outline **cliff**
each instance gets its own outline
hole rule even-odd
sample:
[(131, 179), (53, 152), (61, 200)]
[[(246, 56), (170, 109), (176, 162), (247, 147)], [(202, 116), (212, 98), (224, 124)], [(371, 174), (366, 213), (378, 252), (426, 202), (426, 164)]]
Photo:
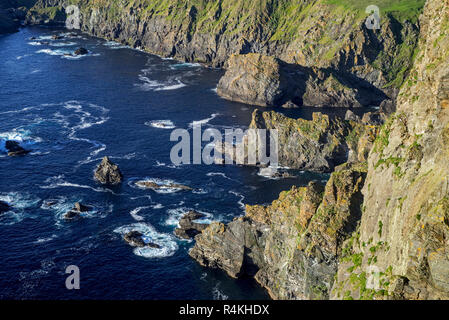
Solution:
[(391, 97), (395, 97), (397, 88), (402, 84), (411, 66), (415, 52), (419, 30), (418, 18), (425, 0), (391, 0), (382, 9), (382, 22), (380, 30), (370, 30), (365, 27), (366, 14), (364, 10), (369, 5), (369, 1), (333, 0), (260, 0), (256, 1), (236, 0), (135, 0), (124, 2), (116, 0), (39, 0), (28, 18), (28, 23), (39, 23), (43, 20), (34, 18), (50, 8), (62, 11), (63, 5), (74, 4), (81, 9), (81, 29), (93, 35), (122, 42), (164, 56), (176, 57), (183, 60), (203, 62), (221, 68), (232, 54), (258, 53), (276, 57), (288, 63), (297, 64), (307, 67), (327, 68), (353, 75), (383, 90)]
[[(284, 193), (269, 207), (247, 207), (246, 215), (226, 225), (220, 225), (218, 234), (212, 227), (199, 237), (190, 254), (203, 265), (222, 268), (232, 276), (244, 274), (253, 275), (260, 284), (267, 288), (274, 299), (449, 299), (449, 170), (449, 110), (449, 1), (428, 0), (421, 18), (421, 33), (416, 61), (410, 76), (401, 89), (397, 104), (397, 112), (389, 118), (380, 130), (367, 126), (350, 145), (355, 149), (349, 158), (351, 162), (336, 168), (321, 195), (318, 187), (312, 184), (305, 188), (296, 188)], [(234, 250), (240, 250), (242, 259), (230, 269), (226, 266), (235, 262), (229, 254), (224, 261), (222, 253), (227, 252), (227, 245), (232, 242)]]
[[(338, 278), (333, 290), (333, 298), (385, 298), (408, 299), (449, 299), (449, 163), (448, 159), (449, 149), (449, 0), (428, 0), (421, 21), (422, 34), (417, 59), (411, 75), (399, 94), (397, 112), (382, 128), (368, 161), (368, 174), (364, 189), (364, 211), (359, 229), (350, 248), (349, 259), (343, 259), (338, 272)], [(367, 287), (366, 278), (379, 277), (377, 287)]]

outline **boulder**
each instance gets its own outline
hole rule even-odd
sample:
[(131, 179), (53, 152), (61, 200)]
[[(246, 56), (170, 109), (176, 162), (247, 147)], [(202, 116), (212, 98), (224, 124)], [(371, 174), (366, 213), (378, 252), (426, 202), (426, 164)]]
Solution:
[(20, 156), (28, 154), (31, 151), (26, 150), (20, 146), (20, 144), (16, 141), (9, 140), (5, 142), (5, 147), (8, 151), (8, 155), (11, 156)]
[(144, 241), (144, 235), (140, 232), (136, 231), (132, 231), (124, 235), (124, 240), (132, 246), (135, 247), (148, 247), (158, 249), (162, 248), (157, 244), (153, 243), (148, 243)]
[(11, 208), (8, 203), (4, 202), (5, 201), (0, 201), (0, 214), (2, 214), (6, 212), (11, 210)]
[(79, 218), (81, 213), (90, 211), (91, 208), (82, 204), (78, 202), (76, 203), (75, 203), (74, 207), (64, 215), (64, 218), (68, 220), (72, 220), (78, 218)]
[(360, 121), (360, 117), (355, 114), (354, 113), (353, 111), (349, 110), (348, 110), (345, 115), (345, 120), (348, 121), (353, 121), (357, 122)]
[(121, 183), (123, 176), (119, 168), (116, 164), (112, 163), (108, 157), (104, 157), (102, 161), (98, 166), (94, 174), (94, 179), (104, 185), (116, 185)]
[(79, 49), (75, 50), (74, 55), (87, 55), (89, 53), (87, 49), (80, 47), (82, 48), (77, 48)]
[(52, 35), (51, 39), (52, 38), (54, 40), (59, 40), (63, 39), (63, 36), (57, 35)]
[(190, 211), (182, 217), (179, 223), (179, 228), (175, 228), (175, 235), (183, 239), (191, 239), (202, 232), (209, 225), (199, 223), (195, 223), (194, 221), (205, 217), (204, 215), (195, 211)]

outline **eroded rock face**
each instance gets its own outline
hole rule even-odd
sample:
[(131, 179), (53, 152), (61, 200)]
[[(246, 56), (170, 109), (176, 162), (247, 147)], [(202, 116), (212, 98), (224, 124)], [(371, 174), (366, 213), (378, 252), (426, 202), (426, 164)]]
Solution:
[(94, 179), (102, 184), (107, 185), (116, 185), (121, 183), (123, 177), (121, 172), (119, 168), (116, 164), (112, 163), (108, 157), (104, 157), (102, 161), (97, 168), (94, 174)]
[(308, 68), (292, 64), (288, 64), (274, 57), (252, 53), (244, 55), (232, 55), (226, 63), (226, 73), (220, 80), (217, 89), (217, 93), (224, 98), (230, 100), (258, 106), (291, 107), (297, 105), (315, 106), (356, 107), (379, 104), (387, 97), (374, 87), (367, 84), (360, 86), (361, 81), (340, 75), (335, 72), (313, 68)]
[[(448, 106), (449, 88), (449, 33), (449, 1), (428, 0), (420, 23), (422, 31), (417, 59), (409, 80), (403, 87), (398, 97), (397, 111), (387, 122), (381, 130), (368, 160), (368, 175), (363, 191), (365, 208), (359, 229), (347, 245), (347, 256), (340, 265), (337, 280), (332, 291), (332, 298), (395, 299), (449, 299), (449, 291), (449, 189), (448, 185), (449, 177), (449, 110)], [(374, 271), (380, 274), (375, 286), (367, 287), (366, 281)]]
[(247, 275), (254, 276), (257, 281), (268, 290), (271, 296), (276, 299), (327, 299), (336, 272), (338, 258), (342, 251), (342, 243), (354, 232), (361, 215), (361, 190), (363, 186), (366, 169), (362, 164), (346, 164), (336, 169), (325, 188), (314, 182), (303, 188), (293, 187), (290, 191), (281, 193), (280, 197), (269, 206), (246, 206), (246, 217), (238, 218), (226, 225), (221, 223), (213, 223), (195, 238), (196, 244), (189, 254), (203, 266), (224, 269), (232, 278)]

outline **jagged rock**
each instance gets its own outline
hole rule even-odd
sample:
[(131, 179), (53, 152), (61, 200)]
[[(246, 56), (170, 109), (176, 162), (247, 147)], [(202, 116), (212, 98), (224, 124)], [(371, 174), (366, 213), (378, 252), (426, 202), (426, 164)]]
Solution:
[(202, 232), (208, 225), (206, 224), (197, 223), (194, 221), (205, 217), (205, 215), (194, 211), (190, 211), (182, 217), (179, 223), (179, 228), (176, 228), (174, 232), (176, 236), (185, 239), (191, 239)]
[(74, 55), (87, 55), (89, 53), (87, 49), (80, 47), (82, 48), (77, 48), (79, 49), (75, 50)]
[(116, 164), (112, 163), (108, 157), (104, 157), (102, 161), (97, 168), (94, 174), (94, 179), (102, 184), (107, 185), (116, 185), (121, 183), (123, 177), (121, 172), (119, 168)]
[(274, 57), (251, 53), (244, 55), (232, 55), (227, 63), (225, 75), (221, 78), (217, 88), (217, 93), (225, 99), (260, 106), (283, 106), (288, 107), (296, 105), (317, 106), (352, 107), (359, 107), (363, 105), (379, 104), (386, 98), (383, 93), (367, 84), (359, 85), (360, 81), (340, 75), (333, 71), (307, 68), (297, 65), (288, 64)]
[(386, 100), (384, 100), (380, 105), (380, 111), (386, 115), (390, 115), (394, 113), (396, 110), (396, 102), (392, 100), (388, 99)]
[(141, 233), (137, 231), (132, 231), (124, 235), (124, 240), (134, 247), (148, 247), (157, 249), (161, 249), (161, 246), (158, 245), (154, 243), (148, 243), (144, 241), (144, 235)]
[(17, 141), (13, 141), (9, 140), (5, 142), (5, 148), (6, 148), (8, 152), (8, 156), (20, 156), (28, 154), (31, 151), (26, 150), (22, 147), (20, 145)]
[(0, 200), (0, 215), (6, 212), (11, 210), (11, 208), (8, 203), (5, 202)]
[(279, 160), (279, 165), (294, 169), (307, 170), (322, 172), (331, 172), (335, 166), (347, 162), (348, 148), (346, 137), (352, 130), (352, 125), (338, 118), (332, 119), (328, 116), (320, 113), (313, 113), (313, 120), (295, 119), (288, 118), (279, 113), (273, 112), (261, 112), (257, 110), (253, 113), (252, 121), (250, 125), (250, 129), (265, 129), (269, 130), (274, 129), (278, 130)]
[(159, 184), (155, 182), (151, 181), (144, 180), (140, 181), (137, 181), (135, 184), (140, 187), (143, 188), (151, 189), (155, 190), (164, 189), (176, 189), (185, 191), (189, 191), (193, 190), (193, 189), (187, 186), (179, 184), (173, 183), (163, 184)]
[(64, 215), (64, 218), (68, 220), (72, 220), (80, 217), (80, 214), (85, 212), (89, 212), (91, 208), (82, 204), (78, 202), (76, 203), (75, 203), (74, 207)]
[(273, 299), (324, 299), (329, 297), (329, 293), (337, 267), (337, 262), (342, 250), (342, 243), (349, 238), (360, 220), (362, 210), (361, 206), (362, 200), (361, 193), (367, 168), (362, 164), (346, 164), (337, 168), (324, 189), (319, 183), (312, 182), (306, 187), (300, 188), (294, 187), (289, 191), (281, 193), (280, 197), (269, 206), (246, 206), (246, 216), (235, 220), (226, 225), (221, 223), (213, 223), (195, 238), (196, 244), (189, 254), (202, 265), (222, 269), (232, 277), (252, 276), (267, 289)]

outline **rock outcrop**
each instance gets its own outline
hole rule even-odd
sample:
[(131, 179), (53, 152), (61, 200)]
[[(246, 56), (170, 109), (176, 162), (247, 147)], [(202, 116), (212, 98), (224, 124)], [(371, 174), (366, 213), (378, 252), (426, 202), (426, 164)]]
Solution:
[(201, 233), (208, 226), (207, 224), (195, 222), (197, 220), (204, 218), (205, 216), (204, 214), (194, 211), (190, 211), (183, 216), (179, 222), (179, 227), (175, 229), (174, 234), (180, 238), (187, 240), (192, 239), (197, 235)]
[(104, 157), (102, 161), (98, 166), (94, 174), (94, 179), (102, 184), (107, 185), (116, 185), (121, 183), (123, 176), (119, 168), (116, 164), (112, 163), (108, 157)]
[(303, 188), (294, 187), (289, 192), (284, 192), (269, 206), (246, 206), (246, 216), (236, 219), (227, 225), (220, 223), (213, 223), (195, 238), (197, 244), (190, 252), (191, 256), (203, 266), (224, 269), (231, 277), (252, 276), (276, 299), (327, 299), (336, 272), (338, 258), (342, 252), (342, 245), (346, 239), (350, 237), (357, 226), (362, 213), (361, 205), (362, 201), (361, 192), (366, 174), (366, 167), (362, 164), (346, 164), (335, 169), (325, 188), (314, 182)]
[(333, 287), (332, 298), (337, 299), (449, 299), (449, 157), (449, 1), (428, 0), (420, 23), (422, 32), (416, 62), (410, 77), (399, 93), (396, 113), (391, 116), (380, 132), (368, 160), (368, 172), (364, 190), (363, 213), (360, 226), (347, 244), (347, 253), (340, 263), (337, 280)]
[(91, 209), (91, 207), (87, 206), (84, 205), (78, 202), (76, 203), (75, 203), (74, 207), (65, 214), (64, 217), (67, 220), (71, 220), (76, 219), (81, 217), (81, 213), (89, 212)]
[(288, 64), (274, 57), (253, 53), (242, 55), (232, 55), (226, 63), (226, 72), (218, 84), (217, 93), (224, 98), (230, 100), (258, 106), (265, 106), (278, 107), (290, 104), (321, 107), (325, 106), (336, 107), (357, 107), (381, 104), (386, 98), (385, 94), (381, 91), (359, 79), (351, 81), (351, 77), (340, 75), (334, 71), (308, 68), (293, 64)]
[(145, 241), (145, 236), (140, 232), (136, 231), (132, 231), (124, 235), (124, 240), (132, 246), (135, 247), (139, 247), (141, 248), (146, 247), (158, 249), (162, 248), (157, 244), (147, 241)]

